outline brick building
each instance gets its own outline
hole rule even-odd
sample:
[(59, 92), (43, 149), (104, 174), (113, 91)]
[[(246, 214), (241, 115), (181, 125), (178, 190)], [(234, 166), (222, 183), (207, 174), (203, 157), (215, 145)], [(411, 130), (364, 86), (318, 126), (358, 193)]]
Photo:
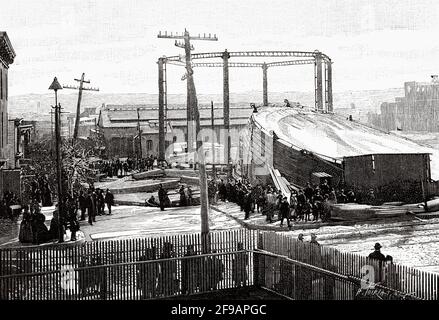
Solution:
[[(106, 146), (106, 154), (109, 158), (135, 156), (139, 145), (137, 138), (138, 134), (138, 123), (139, 121), (142, 134), (142, 156), (154, 155), (158, 155), (158, 136), (159, 132), (158, 115), (158, 107), (154, 105), (106, 105), (101, 108), (97, 123), (97, 129), (104, 139)], [(166, 120), (166, 147), (168, 152), (172, 152), (169, 147), (174, 142), (185, 142), (187, 133), (186, 106), (182, 105), (168, 106)], [(239, 138), (237, 133), (247, 125), (248, 119), (252, 112), (251, 106), (243, 107), (236, 105), (230, 107), (230, 115), (231, 147), (237, 149)], [(222, 143), (222, 138), (220, 132), (224, 125), (222, 104), (214, 104), (214, 129), (217, 143)], [(210, 105), (199, 105), (201, 129), (211, 129), (211, 109)], [(205, 141), (210, 139), (207, 136)]]
[(439, 132), (439, 82), (436, 76), (432, 76), (432, 81), (427, 83), (419, 82), (404, 82), (404, 97), (396, 97), (394, 102), (385, 102), (380, 105), (381, 112), (379, 115), (370, 113), (368, 121), (371, 124), (379, 128), (390, 131), (394, 130), (411, 131), (420, 131)]

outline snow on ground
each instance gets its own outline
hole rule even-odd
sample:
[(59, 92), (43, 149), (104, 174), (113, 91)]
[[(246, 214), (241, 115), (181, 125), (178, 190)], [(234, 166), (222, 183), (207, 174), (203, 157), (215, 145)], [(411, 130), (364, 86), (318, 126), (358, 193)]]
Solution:
[[(124, 238), (128, 238), (174, 234), (200, 232), (201, 220), (199, 207), (183, 207), (167, 208), (163, 212), (158, 208), (131, 206), (114, 206), (112, 215), (100, 216), (96, 218), (97, 222), (92, 226), (85, 222), (81, 222), (81, 230), (92, 240), (98, 240)], [(210, 217), (210, 228), (217, 231), (233, 229), (242, 227), (237, 222), (228, 218), (224, 215), (218, 212), (211, 210)]]
[(268, 224), (264, 216), (259, 213), (251, 214), (250, 219), (244, 221), (244, 214), (235, 203), (219, 203), (218, 208), (236, 219), (261, 228), (269, 226), (271, 231), (279, 231), (296, 239), (301, 232), (304, 236), (305, 241), (309, 241), (312, 233), (316, 234), (318, 242), (322, 245), (334, 247), (343, 252), (349, 252), (366, 256), (373, 251), (374, 244), (378, 242), (383, 246), (382, 251), (385, 255), (391, 255), (396, 263), (417, 268), (423, 270), (439, 273), (439, 218), (430, 219), (422, 221), (416, 220), (402, 221), (395, 219), (365, 222), (359, 222), (354, 225), (347, 226), (341, 225), (323, 226), (319, 227), (314, 223), (297, 222), (293, 224), (299, 229), (288, 231), (280, 226), (280, 221)]
[(253, 114), (255, 121), (268, 131), (272, 130), (282, 139), (297, 147), (330, 157), (339, 159), (343, 157), (369, 154), (392, 153), (431, 153), (431, 175), (434, 180), (439, 180), (439, 151), (427, 145), (421, 145), (398, 135), (374, 129), (355, 121), (350, 121), (343, 117), (333, 114), (323, 114), (296, 108), (272, 107), (262, 109), (257, 113)]
[[(278, 230), (296, 238), (300, 232), (305, 235), (305, 241), (309, 241), (311, 233), (315, 233), (319, 242), (323, 245), (335, 247), (342, 251), (355, 253), (365, 256), (372, 252), (375, 242), (380, 242), (383, 246), (382, 253), (393, 256), (395, 262), (420, 269), (439, 273), (439, 218), (420, 221), (402, 221), (394, 220), (375, 222), (360, 222), (351, 226), (342, 226), (342, 225), (305, 228), (292, 231)], [(113, 215), (96, 216), (96, 223), (92, 226), (85, 221), (81, 221), (81, 231), (84, 235), (86, 240), (92, 241), (133, 238), (199, 232), (200, 228), (200, 207), (168, 208), (163, 212), (156, 208), (123, 205), (113, 207)], [(236, 204), (226, 203), (219, 203), (218, 208), (226, 209), (227, 215), (217, 210), (210, 210), (209, 223), (212, 231), (228, 230), (242, 228), (241, 224), (237, 220), (243, 220), (244, 214)], [(3, 232), (0, 240), (0, 244), (17, 241), (19, 221), (12, 222), (0, 220), (0, 228)], [(267, 224), (263, 215), (254, 213), (247, 222), (256, 225), (266, 226)], [(49, 224), (52, 217), (53, 208), (44, 208), (43, 212), (46, 216), (46, 223)], [(280, 222), (274, 222), (271, 226), (278, 227)]]

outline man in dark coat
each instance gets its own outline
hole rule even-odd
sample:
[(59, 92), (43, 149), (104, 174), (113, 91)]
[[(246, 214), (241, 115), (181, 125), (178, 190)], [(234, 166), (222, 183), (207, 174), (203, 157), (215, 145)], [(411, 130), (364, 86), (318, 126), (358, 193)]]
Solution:
[(81, 212), (81, 216), (80, 220), (82, 221), (85, 220), (85, 213), (87, 209), (87, 200), (86, 196), (83, 191), (80, 191), (79, 198), (78, 196), (79, 205)]
[(252, 197), (250, 192), (247, 192), (247, 194), (245, 194), (244, 193), (242, 202), (243, 204), (243, 209), (245, 213), (245, 219), (246, 221), (249, 217), (250, 212), (252, 208)]
[(109, 212), (108, 214), (111, 215), (111, 209), (114, 204), (114, 196), (108, 188), (106, 191), (105, 198), (104, 200), (107, 205)]
[(158, 194), (160, 206), (161, 211), (164, 211), (166, 198), (167, 197), (167, 193), (165, 189), (164, 189), (162, 184), (161, 183), (158, 192)]
[(331, 189), (329, 185), (327, 180), (325, 179), (321, 185), (320, 184), (320, 189), (322, 196), (323, 196), (330, 193)]
[(307, 199), (308, 199), (311, 203), (314, 195), (314, 190), (311, 186), (310, 183), (307, 183), (307, 185), (305, 189), (304, 188), (304, 193)]
[(68, 227), (71, 232), (71, 241), (75, 241), (77, 240), (76, 236), (76, 232), (80, 229), (79, 223), (77, 220), (77, 209), (76, 207), (73, 199), (69, 199), (66, 203), (66, 213), (67, 215), (66, 220)]
[(182, 184), (179, 190), (180, 198), (180, 206), (183, 207), (187, 205), (187, 203), (185, 191), (185, 188)]
[(379, 242), (374, 245), (374, 252), (370, 253), (369, 256), (370, 259), (374, 259), (380, 261), (385, 261), (386, 259), (384, 255), (382, 254), (380, 250), (382, 247)]
[(103, 208), (105, 205), (104, 201), (104, 197), (101, 189), (97, 188), (96, 191), (95, 196), (96, 194), (96, 207), (97, 215), (102, 215), (103, 213)]
[(373, 282), (380, 282), (382, 278), (382, 272), (384, 265), (386, 261), (386, 257), (382, 254), (380, 250), (382, 247), (379, 243), (375, 243), (373, 252), (369, 254), (369, 259), (370, 259), (378, 261), (378, 268), (375, 267), (375, 273), (374, 277)]
[(283, 226), (283, 220), (286, 219), (288, 227), (290, 228), (291, 227), (290, 222), (290, 209), (289, 204), (287, 200), (287, 197), (283, 197), (282, 201), (280, 204), (280, 208), (279, 208), (281, 216), (281, 221), (280, 226)]
[(88, 207), (87, 209), (88, 213), (88, 223), (92, 226), (94, 221), (95, 223), (96, 207), (96, 202), (94, 192), (90, 191), (87, 197), (87, 201)]
[(227, 197), (227, 191), (226, 186), (223, 181), (222, 178), (218, 186), (219, 196), (224, 203)]
[[(322, 210), (323, 198), (318, 189), (317, 191), (313, 198), (313, 206), (312, 210), (313, 214), (313, 220), (316, 221), (317, 221), (322, 214)], [(327, 194), (326, 195), (327, 197)]]
[(312, 235), (311, 233), (311, 239), (310, 243), (316, 245), (320, 245), (317, 240), (317, 236), (313, 233)]
[(302, 190), (299, 190), (299, 192), (297, 198), (297, 212), (298, 218), (299, 220), (303, 219), (305, 208), (307, 201), (307, 199), (305, 195)]
[(44, 207), (48, 206), (52, 206), (52, 202), (51, 191), (49, 184), (46, 180), (43, 180), (42, 187), (42, 206)]

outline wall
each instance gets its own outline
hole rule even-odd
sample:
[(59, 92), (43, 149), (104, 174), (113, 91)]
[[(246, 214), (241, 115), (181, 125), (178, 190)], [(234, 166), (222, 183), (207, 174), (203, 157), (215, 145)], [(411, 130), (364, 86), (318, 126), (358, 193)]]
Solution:
[(345, 177), (346, 187), (354, 189), (364, 200), (370, 189), (373, 189), (376, 197), (382, 201), (393, 201), (418, 202), (423, 200), (421, 180), (424, 187), (427, 188), (430, 180), (429, 154), (380, 154), (378, 155), (368, 155), (353, 157), (346, 157), (344, 161)]
[(7, 98), (8, 100), (7, 93), (7, 74), (8, 70), (0, 61), (0, 144), (1, 158), (8, 158), (7, 151), (8, 129)]
[(17, 169), (12, 169), (10, 170), (1, 170), (0, 173), (0, 197), (3, 197), (3, 195), (5, 191), (9, 191), (14, 192), (17, 196), (21, 196), (21, 170)]
[(404, 84), (405, 96), (395, 98), (395, 102), (390, 103), (384, 102), (381, 106), (381, 111), (379, 124), (373, 117), (369, 117), (369, 123), (373, 125), (379, 125), (380, 128), (386, 130), (395, 130), (398, 128), (404, 131), (422, 131), (439, 132), (439, 83), (433, 83), (407, 82)]
[[(135, 150), (133, 150), (133, 137), (138, 134), (137, 128), (133, 127), (127, 128), (100, 128), (102, 129), (106, 144), (108, 157), (111, 158), (116, 156), (127, 157), (128, 155), (135, 156), (135, 153), (138, 148), (138, 142), (134, 145)], [(142, 153), (144, 157), (151, 154), (158, 155), (158, 129), (156, 133), (142, 133)], [(176, 127), (174, 131), (168, 131), (165, 136), (166, 148), (172, 143), (175, 135), (177, 138), (177, 142), (185, 142), (185, 136), (187, 131), (187, 127)], [(239, 142), (239, 133), (242, 128), (246, 127), (242, 125), (231, 126), (231, 148), (238, 148)], [(215, 132), (215, 142), (223, 144), (224, 142), (224, 137), (220, 136), (220, 131), (222, 126), (217, 125), (214, 130)], [(211, 140), (211, 126), (206, 127), (202, 127), (207, 130), (203, 132), (207, 134), (209, 143)], [(152, 149), (148, 151), (147, 146), (147, 140), (152, 140)]]
[(290, 182), (301, 187), (305, 187), (307, 182), (311, 182), (313, 172), (326, 172), (332, 176), (332, 186), (337, 187), (342, 183), (343, 177), (343, 170), (340, 164), (332, 163), (312, 154), (307, 154), (301, 151), (295, 149), (278, 140), (273, 142), (274, 150), (273, 164), (274, 168), (278, 169), (282, 175)]

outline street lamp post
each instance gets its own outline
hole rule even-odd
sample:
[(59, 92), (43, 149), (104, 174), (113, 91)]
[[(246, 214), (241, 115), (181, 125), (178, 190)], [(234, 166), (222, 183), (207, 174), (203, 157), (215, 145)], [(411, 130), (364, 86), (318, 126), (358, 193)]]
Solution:
[(64, 211), (63, 199), (62, 194), (62, 175), (61, 156), (60, 143), (61, 145), (60, 128), (60, 107), (57, 100), (57, 91), (62, 89), (62, 87), (59, 83), (56, 77), (55, 77), (52, 83), (49, 88), (49, 90), (54, 90), (55, 94), (55, 131), (56, 153), (56, 158), (57, 178), (58, 200), (58, 218), (57, 216), (58, 221), (59, 243), (64, 242), (64, 236), (63, 229), (61, 221), (61, 215)]

